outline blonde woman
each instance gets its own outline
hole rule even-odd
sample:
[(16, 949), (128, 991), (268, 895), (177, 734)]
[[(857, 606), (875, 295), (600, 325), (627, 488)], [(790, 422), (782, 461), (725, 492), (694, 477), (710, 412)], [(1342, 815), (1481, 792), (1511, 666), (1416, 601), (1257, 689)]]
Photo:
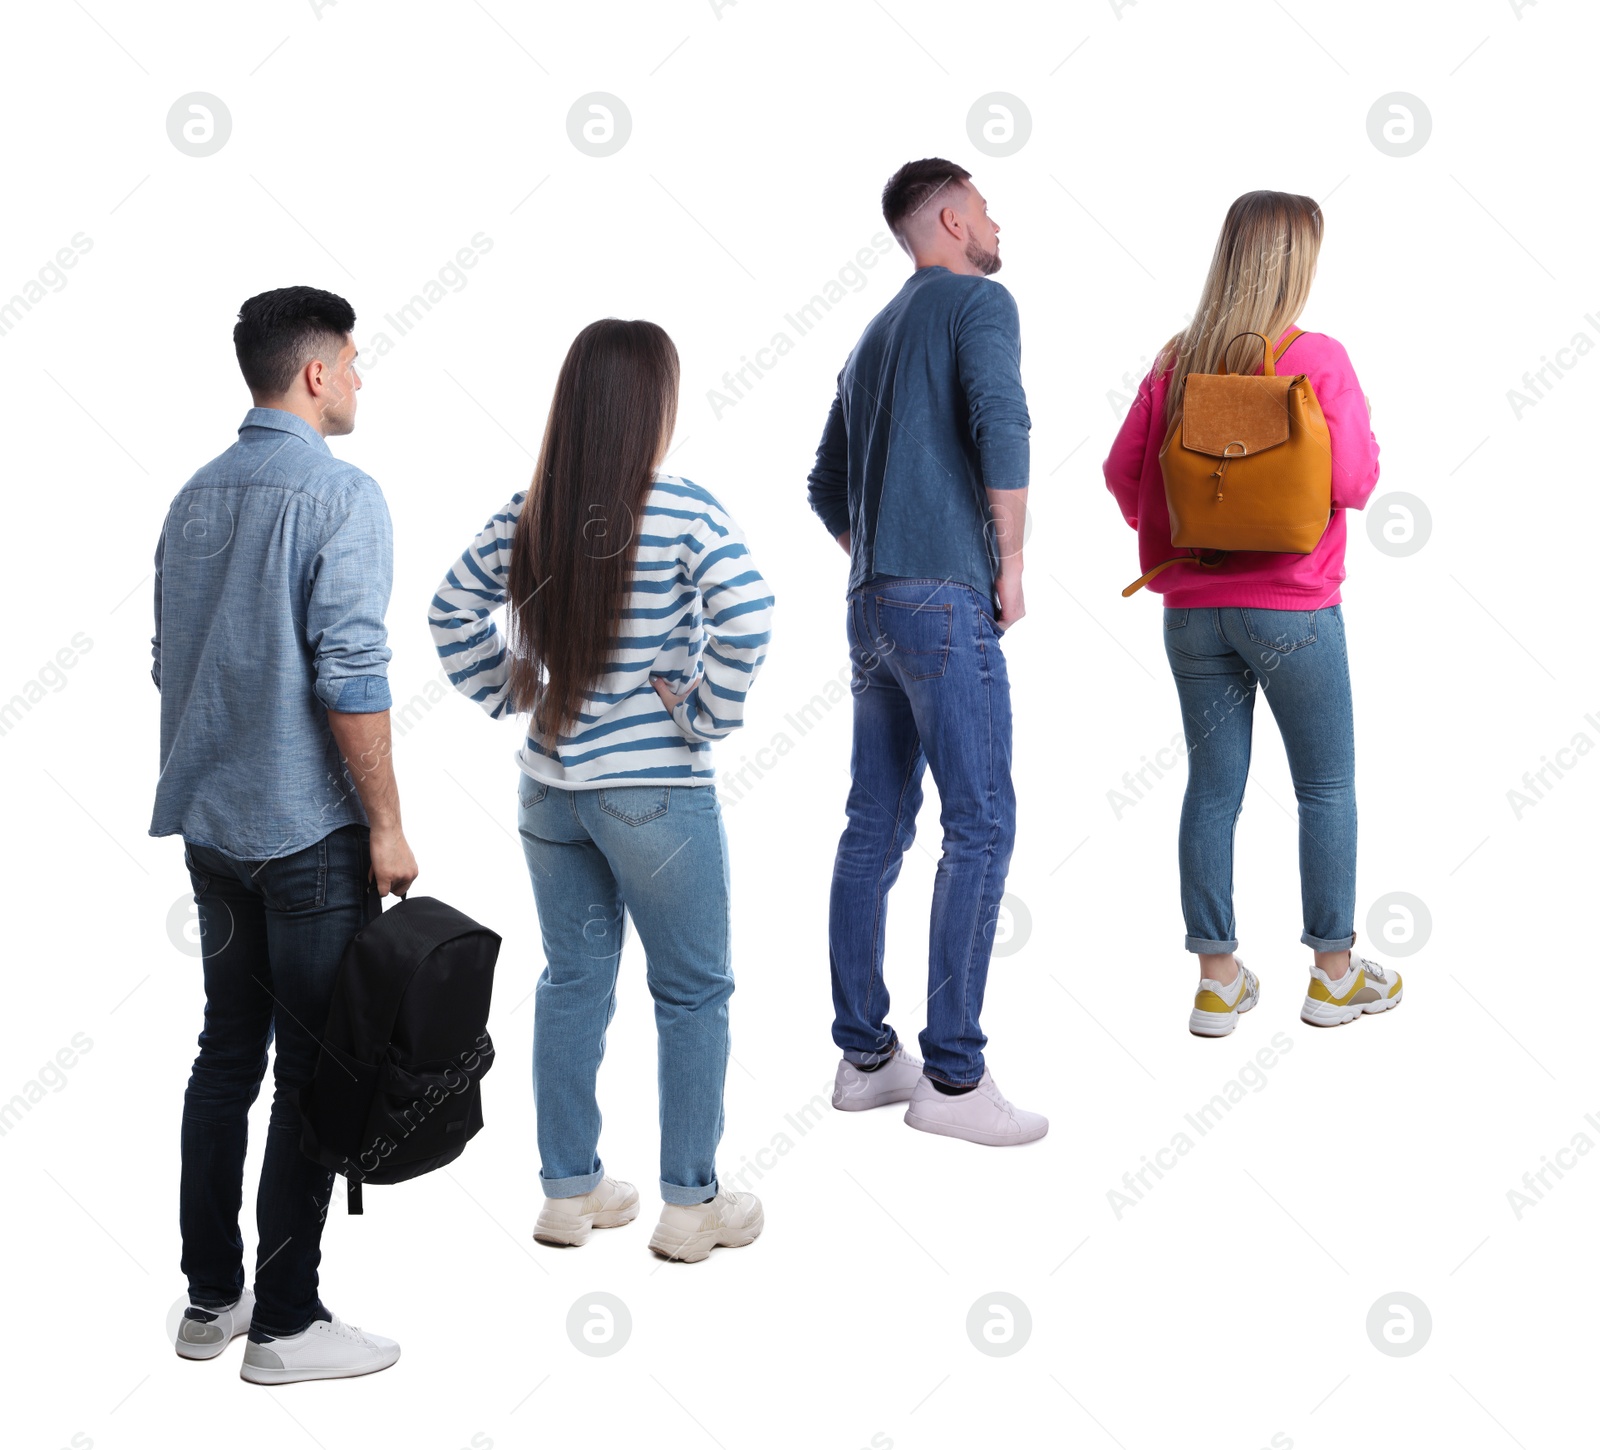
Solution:
[[(1162, 347), (1104, 463), (1107, 485), (1138, 536), (1141, 569), (1184, 556), (1149, 584), (1164, 596), (1164, 637), (1184, 719), (1189, 774), (1178, 837), (1186, 948), (1199, 958), (1200, 980), (1189, 1025), (1198, 1036), (1225, 1037), (1258, 1001), (1259, 980), (1240, 963), (1233, 904), (1234, 834), (1249, 772), (1254, 701), (1260, 686), (1282, 735), (1299, 805), (1299, 857), (1304, 930), (1300, 941), (1314, 952), (1302, 1020), (1330, 1027), (1396, 1006), (1402, 998), (1399, 974), (1351, 951), (1355, 943), (1356, 825), (1353, 714), (1340, 586), (1345, 577), (1346, 509), (1364, 507), (1378, 479), (1378, 447), (1370, 428), (1368, 404), (1345, 349), (1331, 337), (1295, 328), (1315, 275), (1324, 219), (1316, 202), (1306, 196), (1259, 190), (1237, 198), (1227, 213), (1193, 322)], [(1248, 331), (1273, 338), (1278, 371), (1306, 375), (1326, 416), (1332, 460), (1332, 517), (1311, 555), (1235, 551), (1213, 567), (1202, 566), (1173, 545), (1159, 456), (1169, 432), (1182, 416), (1184, 377), (1217, 371), (1225, 356), (1230, 371), (1260, 370), (1262, 346)]]

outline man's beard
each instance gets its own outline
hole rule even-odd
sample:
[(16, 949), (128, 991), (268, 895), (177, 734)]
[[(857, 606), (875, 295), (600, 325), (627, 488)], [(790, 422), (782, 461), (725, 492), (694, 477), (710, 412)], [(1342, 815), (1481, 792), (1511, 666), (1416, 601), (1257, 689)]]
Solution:
[(965, 259), (978, 270), (981, 275), (990, 276), (999, 270), (1002, 264), (997, 251), (984, 251), (975, 241), (969, 239), (965, 249)]

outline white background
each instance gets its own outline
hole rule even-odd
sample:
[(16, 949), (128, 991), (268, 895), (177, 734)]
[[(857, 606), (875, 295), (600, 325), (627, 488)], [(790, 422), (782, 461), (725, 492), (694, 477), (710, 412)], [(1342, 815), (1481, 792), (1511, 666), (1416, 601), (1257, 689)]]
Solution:
[[(1573, 3), (1186, 3), (946, 4), (926, 0), (538, 5), (507, 0), (230, 6), (58, 1), (8, 10), (1, 112), (9, 139), (0, 295), (19, 290), (79, 231), (93, 247), (1, 340), (8, 626), (0, 635), (0, 700), (22, 691), (80, 631), (92, 643), (1, 739), (10, 997), (0, 1018), (0, 1098), (22, 1091), (78, 1032), (93, 1043), (3, 1138), (8, 1445), (461, 1446), (632, 1442), (685, 1446), (1280, 1446), (1571, 1446), (1589, 1434), (1600, 1153), (1584, 1156), (1517, 1218), (1506, 1193), (1600, 1117), (1590, 993), (1596, 752), (1517, 818), (1506, 792), (1580, 732), (1600, 743), (1592, 606), (1596, 519), (1590, 419), (1600, 357), (1586, 356), (1518, 418), (1506, 393), (1593, 320), (1593, 11)], [(645, 1252), (656, 1174), (653, 1026), (637, 948), (629, 948), (602, 1086), (606, 1166), (646, 1190), (641, 1222), (570, 1252), (537, 1249), (528, 995), (543, 961), (514, 827), (515, 731), (452, 696), (421, 714), (396, 747), (407, 825), (429, 891), (503, 932), (484, 1132), (448, 1172), (370, 1195), (364, 1221), (329, 1220), (322, 1292), (337, 1313), (403, 1342), (399, 1366), (372, 1379), (261, 1390), (236, 1380), (240, 1346), (204, 1365), (178, 1361), (162, 1331), (177, 1294), (178, 1116), (202, 1002), (175, 841), (148, 839), (158, 708), (148, 675), (150, 555), (170, 495), (230, 440), (247, 404), (229, 339), (243, 297), (303, 281), (350, 297), (363, 343), (477, 232), (493, 240), (476, 269), (367, 375), (356, 434), (333, 445), (384, 485), (396, 525), (392, 684), (405, 702), (437, 675), (424, 610), (444, 567), (529, 474), (557, 365), (577, 328), (608, 313), (666, 325), (685, 361), (675, 469), (712, 489), (741, 520), (780, 600), (772, 656), (722, 768), (771, 739), (843, 666), (843, 558), (805, 507), (804, 482), (838, 367), (908, 268), (896, 251), (720, 419), (705, 395), (879, 232), (878, 189), (901, 161), (933, 153), (970, 165), (1002, 226), (1003, 280), (1020, 303), (1034, 458), (1027, 618), (1010, 637), (1020, 811), (1009, 920), (983, 1018), (1002, 1088), (1053, 1121), (1037, 1147), (999, 1152), (912, 1133), (895, 1113), (799, 1115), (832, 1081), (825, 900), (847, 781), (848, 708), (836, 708), (726, 814), (734, 858), (737, 990), (721, 1171), (765, 1198), (765, 1237), (690, 1268)], [(1403, 945), (1404, 1007), (1333, 1033), (1305, 1028), (1292, 791), (1266, 708), (1239, 840), (1238, 920), (1263, 1001), (1227, 1041), (1192, 1039), (1174, 859), (1181, 771), (1117, 816), (1106, 795), (1181, 728), (1153, 596), (1119, 599), (1137, 554), (1099, 475), (1127, 385), (1192, 308), (1226, 203), (1258, 186), (1326, 198), (1327, 240), (1305, 324), (1345, 342), (1371, 398), (1387, 493), (1422, 497), (1433, 521), (1425, 548), (1393, 558), (1352, 518), (1345, 599), (1358, 718), (1362, 945), (1386, 953), (1372, 910), (1391, 891), (1421, 898), (1433, 925)], [(915, 1037), (938, 828), (932, 792), (891, 911), (892, 1021)], [(1243, 1102), (1119, 1219), (1106, 1196), (1281, 1031), (1292, 1044)], [(620, 96), (633, 116), (628, 145), (600, 160), (568, 141), (567, 110), (591, 90)], [(627, 1304), (632, 1337), (610, 1358), (583, 1356), (566, 1335), (568, 1308), (598, 1290)], [(198, 159), (168, 141), (167, 110), (192, 90), (220, 96), (233, 118), (227, 145)], [(1033, 134), (1014, 156), (986, 158), (967, 135), (968, 109), (995, 90), (1025, 102)], [(1400, 1290), (1427, 1304), (1432, 1337), (1411, 1357), (1380, 1354), (1365, 1330), (1370, 1306)], [(1433, 119), (1426, 146), (1396, 159), (1368, 139), (1368, 110), (1395, 90), (1421, 97)], [(1032, 1336), (1011, 1356), (979, 1354), (965, 1331), (970, 1307), (1000, 1291), (1028, 1306)]]

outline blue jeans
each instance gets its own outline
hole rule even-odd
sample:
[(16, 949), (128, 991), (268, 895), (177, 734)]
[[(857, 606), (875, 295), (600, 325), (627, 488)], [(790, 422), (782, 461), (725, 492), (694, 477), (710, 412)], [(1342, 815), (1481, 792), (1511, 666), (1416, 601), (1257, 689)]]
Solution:
[(206, 1000), (203, 1030), (184, 1099), (181, 1145), (180, 1217), (182, 1261), (192, 1303), (216, 1309), (236, 1302), (244, 1286), (240, 1216), (248, 1114), (265, 1075), (268, 1044), (274, 1042), (274, 1088), (256, 1205), (258, 1239), (253, 1330), (276, 1337), (298, 1334), (314, 1319), (328, 1316), (317, 1295), (320, 1242), (334, 1175), (302, 1153), (299, 1091), (314, 1075), (339, 964), (350, 938), (381, 909), (369, 879), (368, 828), (347, 825), (305, 849), (265, 862), (240, 861), (208, 848), (186, 842), (186, 861), (199, 914)]
[(723, 1092), (729, 1048), (728, 1001), (735, 985), (731, 968), (728, 854), (715, 787), (636, 786), (567, 790), (524, 776), (519, 784), (519, 831), (531, 877), (547, 964), (536, 987), (533, 1072), (542, 1186), (547, 1198), (589, 1193), (605, 1175), (597, 1150), (602, 1118), (596, 1100), (596, 1080), (612, 1015), (626, 919), (631, 917), (643, 944), (657, 1027), (661, 1197), (669, 1204), (696, 1204), (716, 1194), (715, 1152), (723, 1130)]
[(983, 1077), (985, 1037), (979, 1024), (995, 928), (1014, 841), (1015, 799), (1011, 779), (1012, 720), (1006, 664), (988, 601), (964, 585), (880, 577), (849, 596), (847, 626), (852, 658), (853, 737), (846, 827), (838, 845), (830, 898), (829, 948), (835, 1013), (834, 1040), (847, 1060), (869, 1067), (889, 1055), (899, 1039), (886, 1021), (890, 1001), (883, 976), (887, 898), (914, 837), (925, 766), (931, 770), (941, 803), (943, 850), (935, 881), (930, 924), (927, 1027), (918, 1037), (927, 1075), (953, 1086), (973, 1085)]
[(1317, 951), (1337, 952), (1353, 945), (1357, 829), (1352, 701), (1342, 609), (1337, 605), (1310, 612), (1232, 607), (1164, 610), (1166, 648), (1183, 712), (1189, 769), (1179, 834), (1181, 892), (1189, 952), (1226, 953), (1238, 948), (1233, 903), (1234, 836), (1249, 773), (1255, 691), (1261, 685), (1282, 737), (1298, 802), (1300, 875), (1304, 926), (1301, 942)]

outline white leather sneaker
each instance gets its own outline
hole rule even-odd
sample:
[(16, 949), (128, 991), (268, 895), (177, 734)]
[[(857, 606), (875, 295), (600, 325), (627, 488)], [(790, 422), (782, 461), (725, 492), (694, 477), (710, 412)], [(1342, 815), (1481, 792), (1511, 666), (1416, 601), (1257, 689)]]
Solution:
[(917, 1083), (921, 1079), (923, 1064), (907, 1053), (898, 1042), (891, 1057), (880, 1067), (868, 1073), (847, 1060), (839, 1061), (831, 1104), (841, 1111), (864, 1111), (884, 1105), (909, 1101)]
[(334, 1316), (330, 1321), (316, 1320), (298, 1335), (271, 1339), (265, 1343), (247, 1342), (240, 1378), (252, 1383), (272, 1385), (301, 1381), (358, 1376), (380, 1371), (394, 1364), (400, 1356), (400, 1347), (395, 1341), (362, 1331)]
[(941, 1094), (926, 1075), (917, 1083), (903, 1121), (924, 1132), (959, 1138), (986, 1146), (1009, 1146), (1035, 1141), (1048, 1133), (1048, 1120), (1045, 1116), (1015, 1108), (1002, 1094), (987, 1068), (977, 1087), (960, 1095)]
[(538, 1242), (554, 1246), (579, 1246), (586, 1242), (592, 1229), (620, 1227), (634, 1220), (639, 1210), (639, 1194), (632, 1184), (605, 1176), (588, 1194), (562, 1198), (547, 1198), (536, 1222), (534, 1237)]
[(764, 1215), (760, 1199), (752, 1193), (722, 1190), (710, 1202), (688, 1206), (665, 1204), (648, 1247), (660, 1257), (685, 1262), (697, 1262), (708, 1257), (713, 1248), (745, 1246), (754, 1241), (764, 1228)]
[(209, 1309), (190, 1303), (178, 1323), (174, 1344), (178, 1355), (191, 1360), (204, 1360), (216, 1357), (224, 1351), (233, 1338), (248, 1331), (254, 1307), (254, 1294), (247, 1288), (232, 1307), (221, 1309)]

